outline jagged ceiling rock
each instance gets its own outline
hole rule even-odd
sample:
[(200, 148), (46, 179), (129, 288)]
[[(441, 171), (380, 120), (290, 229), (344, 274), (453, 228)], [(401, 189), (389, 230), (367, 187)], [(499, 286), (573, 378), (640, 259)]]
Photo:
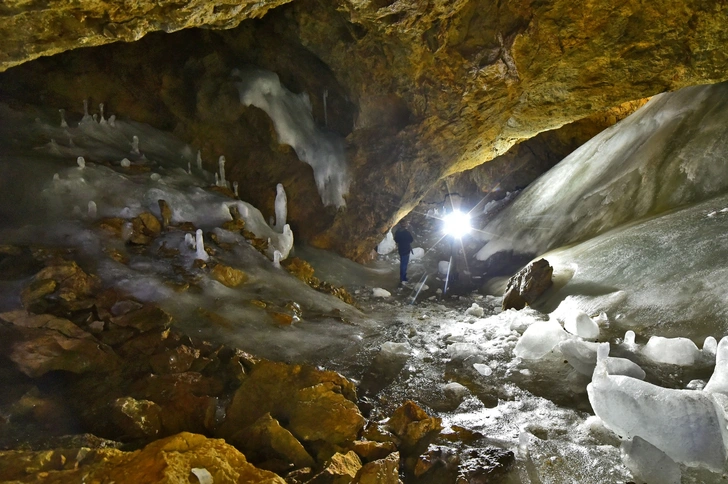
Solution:
[[(112, 102), (111, 94), (120, 94), (117, 103), (160, 127), (171, 127), (190, 142), (197, 142), (210, 156), (245, 150), (251, 160), (230, 169), (239, 178), (255, 179), (256, 187), (272, 185), (267, 194), (251, 189), (252, 202), (272, 207), (275, 183), (290, 181), (289, 201), (307, 206), (289, 217), (299, 223), (304, 238), (357, 259), (365, 258), (387, 228), (414, 207), (437, 180), (493, 159), (524, 139), (622, 103), (693, 84), (728, 80), (728, 4), (668, 1), (577, 4), (565, 0), (492, 2), (484, 0), (410, 2), (382, 0), (296, 1), (268, 13), (262, 20), (244, 21), (239, 28), (209, 35), (204, 46), (190, 41), (194, 36), (178, 37), (176, 50), (155, 49), (122, 55), (124, 62), (141, 55), (139, 76), (126, 72), (127, 84), (144, 78), (149, 91), (135, 95), (109, 86), (118, 60), (100, 62), (94, 75), (79, 68), (65, 87), (67, 100), (73, 87), (79, 88), (78, 72), (106, 88), (95, 87), (100, 99)], [(73, 48), (136, 38), (153, 29), (171, 31), (199, 24), (216, 29), (231, 28), (246, 18), (260, 16), (283, 1), (236, 3), (187, 2), (182, 9), (163, 2), (138, 2), (111, 16), (110, 5), (88, 1), (70, 8), (62, 1), (34, 10), (20, 1), (0, 9), (0, 65), (5, 68), (44, 55)], [(324, 209), (316, 197), (309, 166), (295, 161), (295, 153), (279, 147), (264, 113), (229, 102), (236, 96), (227, 76), (233, 60), (250, 62), (277, 72), (288, 89), (310, 93), (316, 120), (323, 121), (322, 90), (330, 90), (332, 128), (347, 138), (347, 157), (352, 166), (353, 181), (345, 210)], [(128, 26), (122, 35), (104, 37), (106, 23)], [(29, 70), (16, 82), (30, 81)]]

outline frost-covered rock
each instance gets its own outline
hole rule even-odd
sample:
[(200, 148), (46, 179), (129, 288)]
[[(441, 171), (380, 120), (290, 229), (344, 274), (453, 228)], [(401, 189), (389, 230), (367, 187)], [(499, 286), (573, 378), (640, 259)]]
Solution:
[(382, 288), (374, 288), (372, 291), (373, 298), (374, 297), (387, 298), (391, 296), (390, 292)]
[(569, 332), (582, 338), (589, 340), (598, 339), (600, 332), (599, 326), (585, 313), (577, 310), (567, 315), (564, 322), (564, 329)]
[(483, 317), (484, 313), (484, 309), (477, 304), (478, 303), (473, 303), (465, 312), (465, 314), (469, 316), (473, 316), (479, 318)]
[(595, 413), (606, 425), (623, 438), (642, 437), (676, 461), (689, 466), (704, 466), (716, 471), (722, 470), (726, 460), (726, 449), (723, 442), (723, 429), (726, 424), (723, 414), (718, 412), (718, 405), (709, 393), (699, 391), (666, 389), (631, 377), (609, 374), (603, 361), (608, 353), (599, 348), (597, 365), (592, 381), (587, 387), (589, 400)]
[(689, 339), (681, 337), (673, 338), (666, 338), (653, 335), (642, 350), (644, 355), (655, 362), (685, 366), (693, 365), (700, 356), (699, 350), (693, 341)]
[(562, 328), (560, 324), (554, 321), (544, 321), (530, 325), (523, 334), (516, 345), (514, 352), (517, 357), (528, 359), (539, 359), (547, 355), (557, 345), (563, 340), (570, 338), (567, 332)]
[(681, 480), (681, 472), (678, 464), (666, 454), (656, 447), (640, 437), (636, 436), (632, 440), (624, 441), (620, 448), (624, 464), (630, 471), (636, 480), (649, 484), (680, 484)]

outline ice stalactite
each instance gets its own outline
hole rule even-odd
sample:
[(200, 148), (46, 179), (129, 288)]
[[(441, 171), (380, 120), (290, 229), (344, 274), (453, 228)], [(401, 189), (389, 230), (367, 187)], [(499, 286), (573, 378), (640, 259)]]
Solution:
[(324, 205), (342, 207), (346, 205), (344, 196), (348, 194), (351, 178), (347, 161), (344, 152), (344, 144), (341, 137), (318, 127), (313, 118), (310, 100), (307, 93), (294, 94), (281, 85), (278, 75), (272, 72), (258, 69), (234, 70), (231, 74), (240, 80), (236, 83), (238, 89), (241, 103), (247, 106), (253, 105), (265, 111), (273, 122), (280, 143), (289, 145), (294, 149), (299, 159), (312, 166), (318, 191)]
[(277, 192), (275, 200), (275, 229), (280, 232), (283, 232), (283, 228), (286, 224), (287, 214), (287, 197), (283, 185), (279, 183), (276, 188)]

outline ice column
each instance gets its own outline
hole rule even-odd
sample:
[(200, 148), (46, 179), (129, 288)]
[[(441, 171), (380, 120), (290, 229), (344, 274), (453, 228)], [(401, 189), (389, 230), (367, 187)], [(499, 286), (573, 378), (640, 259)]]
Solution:
[(89, 115), (88, 108), (88, 100), (84, 98), (83, 102), (84, 108), (84, 114), (80, 123), (80, 124), (92, 121), (92, 117)]
[(275, 200), (275, 213), (276, 219), (275, 224), (275, 228), (278, 232), (282, 232), (283, 228), (286, 224), (287, 214), (287, 197), (283, 185), (279, 182), (276, 187), (277, 193)]
[(220, 156), (218, 162), (220, 175), (219, 186), (223, 187), (227, 187), (227, 183), (225, 177), (225, 163), (226, 161), (225, 156)]
[(196, 234), (195, 247), (196, 245), (196, 259), (200, 259), (204, 261), (208, 261), (209, 257), (204, 248), (203, 232), (201, 229), (197, 229)]

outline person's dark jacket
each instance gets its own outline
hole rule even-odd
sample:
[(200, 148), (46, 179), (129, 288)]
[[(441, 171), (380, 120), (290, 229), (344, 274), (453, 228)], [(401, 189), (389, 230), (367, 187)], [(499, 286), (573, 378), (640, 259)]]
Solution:
[(396, 243), (398, 248), (398, 252), (400, 256), (407, 255), (412, 251), (411, 245), (414, 240), (413, 236), (407, 229), (403, 228), (399, 228), (394, 235), (394, 240)]

